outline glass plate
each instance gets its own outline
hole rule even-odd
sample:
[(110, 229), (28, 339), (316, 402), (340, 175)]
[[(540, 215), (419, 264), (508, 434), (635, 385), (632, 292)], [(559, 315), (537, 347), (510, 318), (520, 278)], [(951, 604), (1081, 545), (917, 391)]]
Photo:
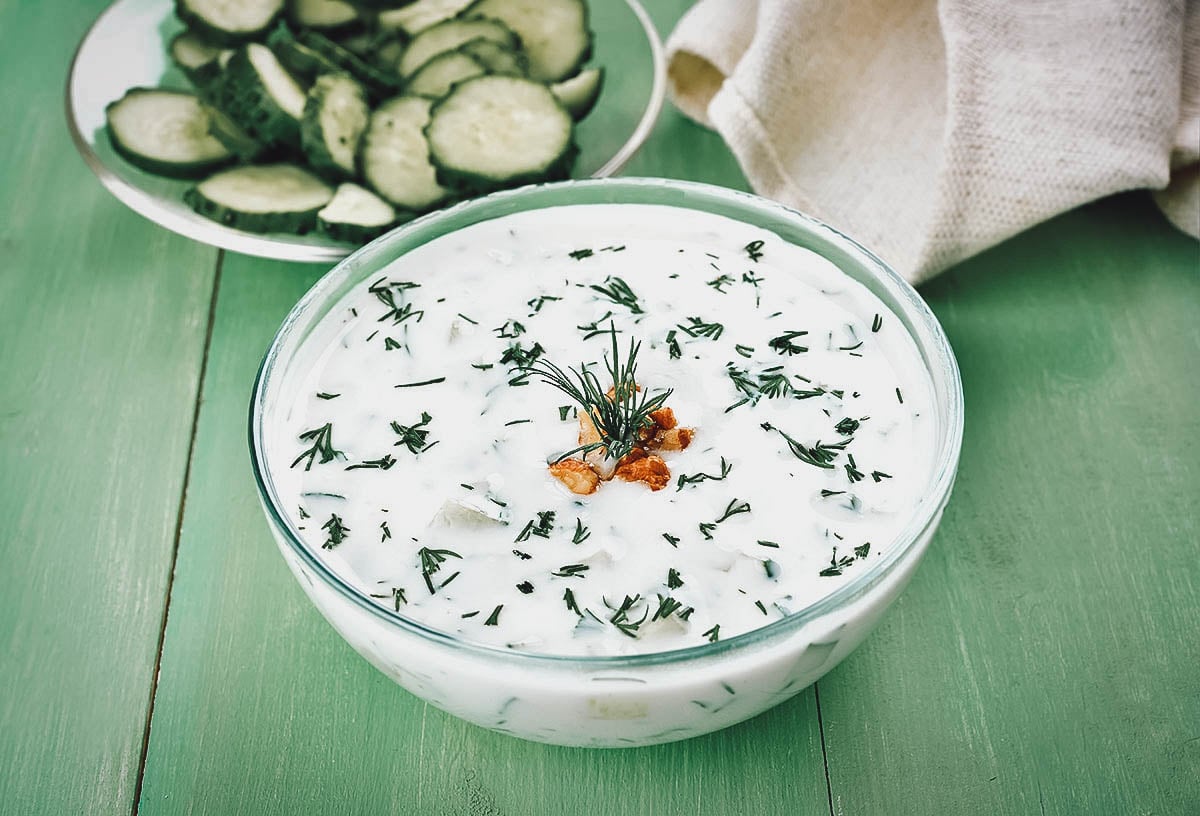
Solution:
[[(69, 129), (81, 155), (107, 189), (131, 209), (163, 227), (206, 244), (251, 255), (292, 261), (331, 262), (346, 256), (356, 248), (318, 235), (256, 234), (230, 228), (194, 213), (182, 200), (182, 194), (193, 182), (159, 177), (137, 169), (114, 152), (104, 131), (105, 107), (136, 85), (190, 90), (190, 84), (168, 58), (167, 44), (184, 26), (174, 17), (172, 0), (117, 0), (98, 17), (79, 44), (69, 74), (66, 92), (66, 110)], [(620, 171), (646, 139), (661, 110), (665, 92), (665, 63), (661, 41), (652, 22), (637, 0), (589, 0), (590, 24), (595, 36), (591, 64), (605, 67), (605, 84), (595, 110), (577, 126), (576, 137), (581, 152), (573, 174), (576, 178), (609, 176)]]

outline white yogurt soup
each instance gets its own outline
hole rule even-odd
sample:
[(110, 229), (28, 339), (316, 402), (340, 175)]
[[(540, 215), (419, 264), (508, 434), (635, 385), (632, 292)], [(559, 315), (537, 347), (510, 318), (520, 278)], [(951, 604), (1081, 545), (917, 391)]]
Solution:
[(511, 214), (452, 232), (407, 253), (345, 297), (307, 337), (298, 355), (307, 377), (273, 434), (268, 466), (290, 521), (327, 566), (383, 606), (462, 640), (545, 655), (612, 655), (667, 651), (726, 639), (765, 625), (820, 600), (880, 557), (907, 525), (930, 480), (938, 427), (930, 378), (910, 335), (880, 300), (825, 259), (758, 227), (721, 216), (660, 205), (588, 204)]

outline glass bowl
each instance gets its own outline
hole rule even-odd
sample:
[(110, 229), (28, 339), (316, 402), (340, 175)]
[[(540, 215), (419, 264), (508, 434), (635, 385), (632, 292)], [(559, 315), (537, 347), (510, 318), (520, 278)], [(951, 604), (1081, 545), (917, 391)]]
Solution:
[[(105, 107), (134, 86), (192, 89), (168, 55), (167, 44), (183, 27), (174, 14), (172, 0), (117, 0), (98, 17), (79, 44), (68, 75), (65, 104), (68, 126), (77, 149), (104, 186), (127, 206), (160, 226), (203, 243), (249, 255), (293, 261), (332, 262), (348, 256), (355, 248), (317, 235), (256, 234), (234, 229), (199, 215), (182, 201), (183, 192), (195, 182), (170, 179), (139, 170), (114, 152), (105, 132)], [(662, 42), (645, 9), (635, 0), (589, 0), (590, 25), (595, 35), (591, 64), (605, 67), (604, 87), (594, 110), (577, 126), (576, 137), (580, 152), (574, 171), (574, 177), (606, 177), (618, 173), (641, 147), (656, 122), (664, 101), (666, 78)]]
[[(405, 688), (449, 713), (491, 729), (547, 743), (598, 747), (639, 746), (693, 737), (742, 721), (796, 694), (834, 667), (864, 639), (909, 580), (929, 544), (951, 492), (958, 463), (963, 424), (963, 400), (957, 364), (941, 327), (919, 295), (895, 272), (854, 241), (815, 219), (756, 196), (707, 185), (658, 179), (622, 178), (564, 182), (497, 193), (418, 219), (356, 252), (319, 281), (293, 309), (268, 350), (256, 381), (249, 419), (251, 457), (262, 504), (281, 552), (307, 595), (335, 628), (361, 655)], [(909, 332), (929, 373), (938, 417), (934, 466), (923, 496), (906, 526), (872, 566), (828, 595), (782, 619), (727, 640), (667, 652), (615, 657), (550, 656), (474, 644), (425, 626), (376, 603), (327, 566), (304, 542), (284, 511), (268, 462), (288, 462), (293, 452), (277, 429), (306, 373), (296, 353), (314, 327), (350, 292), (403, 254), (434, 239), (470, 225), (512, 213), (556, 206), (597, 203), (657, 204), (722, 215), (761, 227), (827, 258), (878, 296)]]

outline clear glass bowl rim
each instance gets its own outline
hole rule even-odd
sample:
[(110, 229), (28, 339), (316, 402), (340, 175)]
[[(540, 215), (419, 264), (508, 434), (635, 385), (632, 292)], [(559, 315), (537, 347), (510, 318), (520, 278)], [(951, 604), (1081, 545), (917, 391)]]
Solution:
[[(143, 217), (177, 234), (217, 248), (270, 259), (314, 263), (340, 261), (355, 251), (352, 247), (297, 242), (276, 234), (261, 235), (233, 228), (191, 213), (163, 207), (159, 197), (123, 177), (109, 166), (93, 147), (77, 120), (74, 94), (80, 57), (93, 35), (123, 0), (114, 0), (94, 20), (77, 45), (68, 69), (63, 98), (67, 127), (76, 149), (102, 185), (122, 203)], [(652, 67), (651, 86), (646, 105), (630, 135), (617, 151), (591, 174), (591, 178), (606, 178), (619, 173), (642, 147), (657, 122), (665, 102), (667, 70), (664, 46), (656, 26), (639, 0), (618, 0), (627, 6), (643, 29), (650, 52)]]
[[(636, 668), (697, 661), (748, 648), (783, 637), (862, 598), (897, 568), (931, 525), (937, 522), (953, 485), (961, 448), (964, 418), (962, 385), (958, 366), (943, 328), (920, 295), (892, 268), (854, 240), (821, 221), (772, 200), (715, 185), (657, 178), (622, 177), (569, 181), (523, 187), (471, 200), (419, 218), (356, 251), (323, 277), (294, 306), (271, 343), (256, 376), (249, 413), (249, 441), (251, 461), (259, 495), (270, 522), (300, 560), (333, 590), (386, 624), (437, 643), (491, 660), (580, 669)], [(938, 400), (939, 428), (944, 431), (928, 490), (901, 531), (871, 568), (814, 602), (782, 619), (724, 640), (674, 650), (628, 655), (594, 656), (541, 654), (470, 642), (408, 618), (373, 601), (337, 575), (306, 547), (284, 513), (265, 464), (263, 425), (266, 398), (281, 348), (309, 314), (327, 304), (327, 293), (334, 292), (352, 275), (364, 279), (379, 269), (369, 262), (392, 244), (420, 232), (422, 244), (448, 233), (438, 229), (439, 222), (473, 214), (475, 210), (500, 211), (475, 219), (479, 222), (516, 211), (571, 205), (564, 202), (505, 209), (521, 199), (547, 197), (567, 188), (608, 188), (634, 197), (649, 190), (667, 188), (686, 195), (692, 204), (720, 204), (734, 209), (750, 224), (756, 214), (768, 212), (839, 247), (885, 287), (909, 320), (921, 326), (932, 340), (932, 349), (916, 335), (913, 340), (929, 361), (936, 395), (945, 392), (945, 402)]]

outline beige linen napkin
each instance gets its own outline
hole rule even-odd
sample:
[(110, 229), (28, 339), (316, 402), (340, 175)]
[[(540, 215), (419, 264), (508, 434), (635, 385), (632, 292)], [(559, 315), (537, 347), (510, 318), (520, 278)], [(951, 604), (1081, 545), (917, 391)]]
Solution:
[(680, 22), (668, 41), (669, 73), (675, 102), (685, 114), (716, 129), (730, 145), (755, 191), (803, 210), (856, 237), (916, 283), (1055, 214), (1117, 191), (1148, 187), (1169, 219), (1183, 230), (1200, 238), (1200, 1), (1128, 0), (702, 0)]

